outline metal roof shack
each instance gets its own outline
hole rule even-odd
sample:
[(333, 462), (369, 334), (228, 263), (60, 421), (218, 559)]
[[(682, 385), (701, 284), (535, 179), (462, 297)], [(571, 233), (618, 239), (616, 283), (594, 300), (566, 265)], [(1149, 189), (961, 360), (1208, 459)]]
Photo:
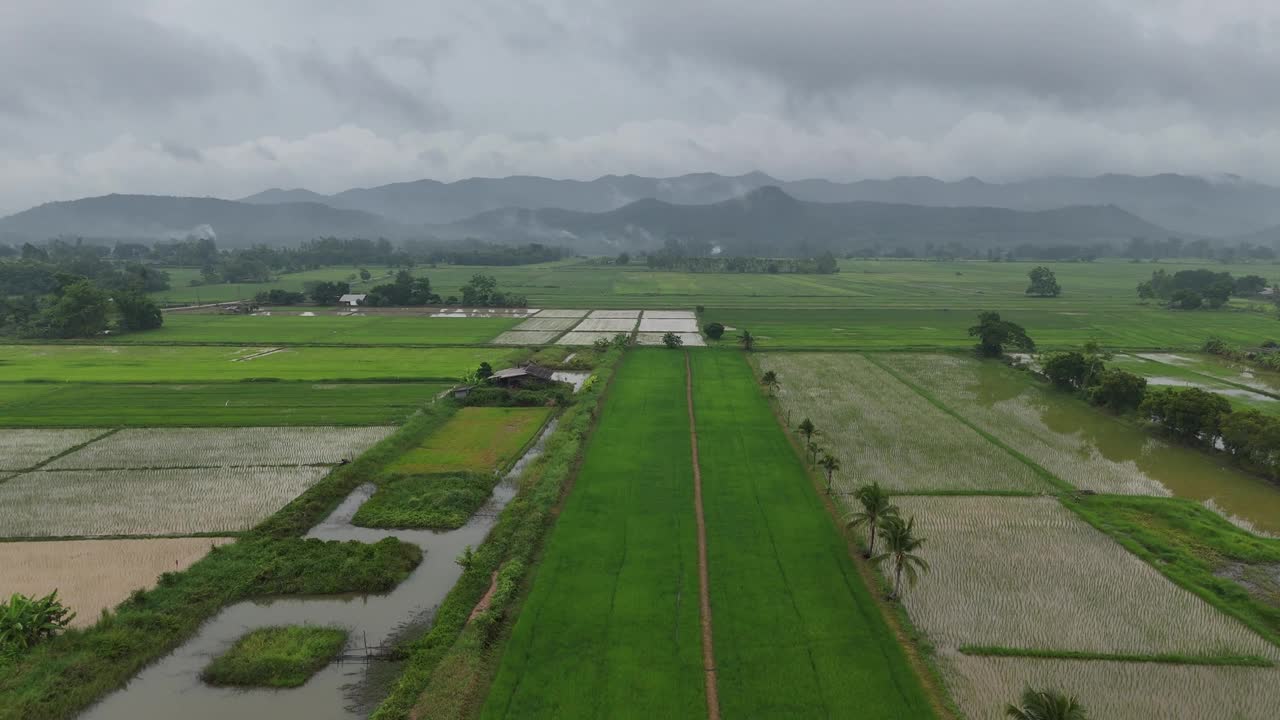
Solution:
[(507, 386), (519, 385), (529, 378), (551, 381), (554, 373), (552, 369), (532, 364), (496, 371), (488, 380), (492, 385)]
[(339, 299), (339, 304), (344, 304), (355, 307), (363, 303), (367, 296), (366, 294), (343, 294)]

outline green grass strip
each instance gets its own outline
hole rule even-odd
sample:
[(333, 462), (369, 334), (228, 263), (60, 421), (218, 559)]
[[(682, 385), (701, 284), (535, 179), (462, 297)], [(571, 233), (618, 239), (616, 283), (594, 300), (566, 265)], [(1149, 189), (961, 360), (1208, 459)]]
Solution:
[(1148, 663), (1178, 665), (1261, 667), (1265, 668), (1274, 667), (1274, 662), (1260, 656), (1244, 655), (1224, 655), (1206, 656), (1175, 654), (1155, 654), (1105, 653), (1097, 652), (968, 645), (958, 647), (959, 653), (974, 656), (1031, 658)]

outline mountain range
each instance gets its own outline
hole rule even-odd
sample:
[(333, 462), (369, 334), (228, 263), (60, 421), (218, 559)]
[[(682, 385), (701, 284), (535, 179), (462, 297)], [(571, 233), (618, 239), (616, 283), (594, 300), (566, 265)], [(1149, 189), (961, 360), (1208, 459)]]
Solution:
[(919, 177), (839, 183), (826, 180), (781, 181), (759, 172), (734, 177), (703, 173), (670, 178), (610, 175), (589, 181), (557, 180), (538, 177), (476, 178), (450, 183), (424, 180), (322, 194), (303, 189), (265, 191), (239, 200), (138, 195), (112, 195), (43, 205), (0, 219), (0, 243), (37, 241), (56, 236), (153, 240), (193, 235), (216, 237), (221, 245), (290, 244), (320, 236), (444, 239), (475, 238), (507, 242), (553, 242), (584, 252), (651, 249), (672, 238), (738, 254), (801, 254), (825, 248), (850, 249), (875, 244), (916, 248), (954, 242), (975, 248), (1126, 240), (1135, 236), (1229, 237), (1270, 244), (1280, 240), (1280, 189), (1232, 177), (1211, 179), (1178, 175), (1047, 178), (1000, 185), (971, 178), (955, 182)]

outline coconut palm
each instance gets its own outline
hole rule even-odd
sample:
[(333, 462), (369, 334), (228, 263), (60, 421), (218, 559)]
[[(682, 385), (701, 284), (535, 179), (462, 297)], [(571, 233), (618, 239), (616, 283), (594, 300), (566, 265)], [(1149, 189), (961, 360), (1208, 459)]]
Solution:
[(1057, 690), (1036, 690), (1028, 687), (1023, 690), (1019, 705), (1007, 705), (1005, 711), (1006, 716), (1020, 720), (1088, 720), (1085, 709), (1074, 696), (1068, 696)]
[(919, 571), (928, 571), (929, 567), (925, 560), (914, 553), (926, 540), (914, 535), (914, 516), (905, 521), (895, 514), (887, 516), (881, 521), (881, 529), (886, 551), (872, 558), (873, 563), (880, 564), (888, 560), (892, 566), (894, 583), (890, 598), (895, 600), (901, 598), (902, 588), (902, 581), (905, 574), (909, 586), (914, 586), (918, 578)]
[(762, 374), (761, 382), (768, 388), (770, 396), (772, 396), (779, 385), (779, 379), (775, 371), (769, 370)]
[(753, 350), (755, 339), (750, 332), (744, 329), (738, 337), (738, 342), (742, 345), (743, 349), (749, 352)]
[(806, 417), (797, 427), (800, 433), (804, 435), (807, 443), (808, 442), (812, 441), (812, 437), (817, 431), (816, 427), (810, 419)]
[(807, 442), (806, 449), (809, 454), (811, 468), (816, 463), (817, 459), (818, 453), (822, 451), (821, 447), (814, 441), (811, 440)]
[(874, 482), (868, 485), (862, 485), (854, 492), (854, 496), (862, 506), (862, 510), (851, 514), (846, 523), (847, 527), (854, 528), (865, 525), (869, 528), (869, 541), (864, 556), (870, 558), (875, 549), (877, 530), (882, 520), (887, 517), (897, 515), (899, 509), (890, 503), (888, 493), (884, 491), (878, 483)]
[(834, 472), (838, 471), (841, 467), (839, 459), (825, 452), (819, 464), (826, 472), (827, 480), (826, 490), (827, 494), (831, 494)]

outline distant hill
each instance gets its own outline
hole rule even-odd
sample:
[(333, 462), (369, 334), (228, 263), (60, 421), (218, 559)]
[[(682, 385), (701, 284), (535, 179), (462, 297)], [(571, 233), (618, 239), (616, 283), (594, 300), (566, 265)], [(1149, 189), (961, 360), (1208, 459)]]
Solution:
[(404, 237), (410, 232), (403, 226), (367, 212), (339, 209), (318, 203), (289, 203), (260, 205), (219, 199), (138, 195), (109, 195), (70, 201), (49, 203), (0, 219), (0, 242), (13, 243), (44, 240), (56, 236), (76, 236), (95, 239), (150, 240), (213, 235), (224, 247), (255, 243), (293, 244), (320, 236)]
[(950, 183), (928, 177), (909, 177), (841, 183), (817, 179), (784, 182), (759, 172), (736, 176), (702, 173), (670, 178), (608, 175), (591, 181), (555, 180), (541, 177), (473, 178), (451, 183), (423, 180), (350, 190), (327, 196), (304, 190), (272, 190), (244, 199), (248, 202), (317, 201), (339, 208), (371, 212), (405, 224), (444, 224), (457, 222), (478, 213), (512, 207), (532, 209), (555, 208), (585, 212), (606, 212), (642, 199), (654, 199), (675, 204), (708, 204), (728, 200), (760, 187), (776, 186), (800, 200), (839, 203), (859, 201), (953, 207), (965, 206), (1042, 210), (1082, 205), (1115, 205), (1178, 234), (1223, 237), (1255, 232), (1280, 223), (1280, 189), (1231, 177), (1211, 179), (1171, 174), (1150, 176), (1110, 175), (1088, 178), (1054, 177), (1007, 183), (988, 183), (973, 177)]
[(875, 202), (819, 203), (798, 200), (777, 187), (766, 186), (727, 201), (704, 205), (681, 205), (647, 198), (604, 213), (587, 213), (558, 209), (505, 209), (486, 212), (460, 222), (432, 227), (431, 234), (444, 238), (472, 237), (502, 242), (557, 242), (588, 252), (656, 249), (671, 237), (686, 243), (718, 248), (727, 255), (811, 255), (827, 249), (846, 251), (878, 243), (884, 246), (921, 249), (930, 244), (961, 243), (970, 248), (1011, 247), (1026, 243), (1037, 245), (1123, 241), (1133, 236), (1166, 237), (1170, 232), (1115, 206), (1081, 206), (1038, 211), (1023, 211), (989, 207), (941, 207)]
[(239, 199), (238, 202), (257, 204), (275, 204), (305, 202), (315, 202), (327, 204), (327, 196), (305, 189), (300, 188), (288, 189), (272, 188), (265, 191)]

